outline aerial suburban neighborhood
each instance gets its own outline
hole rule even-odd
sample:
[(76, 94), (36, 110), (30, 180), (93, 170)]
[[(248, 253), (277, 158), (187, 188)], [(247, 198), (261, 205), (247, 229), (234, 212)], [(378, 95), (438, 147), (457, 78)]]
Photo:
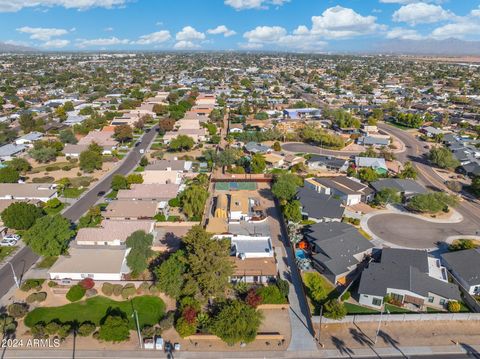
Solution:
[[(284, 49), (260, 51), (269, 41), (244, 33), (249, 45), (242, 51), (199, 51), (201, 44), (210, 44), (203, 34), (188, 26), (175, 36), (182, 51), (41, 51), (12, 43), (0, 52), (0, 326), (2, 337), (2, 358), (98, 357), (273, 358), (326, 357), (480, 357), (480, 57), (403, 54), (332, 54)], [(295, 1), (261, 1), (247, 8), (260, 12), (289, 6)], [(235, 36), (236, 32), (222, 26), (206, 31), (209, 35)], [(113, 13), (131, 5), (120, 0), (101, 10)], [(243, 2), (226, 0), (219, 3), (241, 13)], [(29, 4), (49, 12), (69, 4)], [(313, 30), (298, 28), (289, 37), (313, 36)], [(392, 1), (396, 3), (440, 7), (429, 3)], [(0, 0), (0, 11), (22, 12), (22, 5), (4, 10)], [(153, 45), (144, 35), (135, 44)], [(349, 10), (364, 20), (369, 18), (337, 5), (335, 11)], [(36, 38), (51, 40), (63, 35), (42, 35)], [(86, 12), (94, 5), (72, 7)]]

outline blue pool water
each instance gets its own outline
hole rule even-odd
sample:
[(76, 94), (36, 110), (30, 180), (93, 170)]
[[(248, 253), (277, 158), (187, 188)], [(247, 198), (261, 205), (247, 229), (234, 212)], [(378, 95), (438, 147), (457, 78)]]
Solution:
[(295, 254), (296, 258), (301, 259), (306, 259), (306, 255), (304, 251), (305, 250), (299, 249), (298, 248), (295, 252)]

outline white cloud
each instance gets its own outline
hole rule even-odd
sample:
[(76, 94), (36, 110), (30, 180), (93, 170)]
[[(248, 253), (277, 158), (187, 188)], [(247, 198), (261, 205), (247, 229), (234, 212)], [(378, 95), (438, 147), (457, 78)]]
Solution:
[(166, 30), (161, 30), (163, 31), (160, 31), (141, 36), (140, 37), (136, 42), (136, 44), (144, 45), (157, 44), (163, 43), (167, 41), (171, 38), (171, 36), (170, 32)]
[(224, 4), (230, 6), (236, 10), (257, 9), (268, 9), (268, 5), (281, 6), (285, 3), (289, 2), (291, 0), (224, 0)]
[(23, 41), (11, 40), (5, 40), (7, 41), (3, 41), (3, 43), (11, 45), (20, 46), (25, 46), (27, 47), (32, 45), (27, 42)]
[(277, 42), (281, 38), (287, 34), (287, 31), (283, 27), (277, 26), (259, 26), (254, 29), (245, 33), (243, 36), (245, 38), (252, 43), (267, 42)]
[(408, 29), (397, 27), (398, 28), (394, 28), (388, 32), (386, 36), (388, 40), (389, 39), (393, 39), (412, 40), (420, 40), (424, 38), (423, 36), (419, 34), (416, 30), (412, 29)]
[(310, 31), (312, 34), (324, 36), (326, 38), (336, 39), (343, 38), (349, 38), (357, 36), (369, 34), (386, 29), (385, 25), (376, 24), (376, 16), (363, 16), (359, 14), (352, 9), (339, 6), (335, 6), (327, 9), (323, 12), (321, 16), (312, 16), (312, 28)]
[(214, 35), (216, 35), (223, 34), (225, 38), (226, 37), (232, 36), (236, 34), (236, 32), (227, 28), (225, 25), (220, 25), (216, 27), (217, 28), (207, 30), (207, 33)]
[(421, 2), (419, 3), (414, 3), (402, 6), (398, 10), (394, 12), (393, 17), (394, 22), (404, 22), (409, 24), (413, 26), (418, 24), (427, 23), (433, 23), (450, 19), (455, 16), (451, 11), (443, 9), (441, 6)]
[(103, 29), (105, 30), (103, 31), (107, 32), (111, 32), (115, 29), (112, 27), (107, 27)]
[(84, 10), (95, 7), (111, 8), (114, 7), (124, 5), (127, 0), (0, 0), (0, 12), (16, 12), (24, 8), (35, 7), (49, 7), (60, 6), (69, 9), (75, 9)]
[(64, 29), (54, 28), (36, 28), (25, 26), (23, 27), (15, 29), (19, 32), (23, 33), (30, 34), (30, 38), (36, 40), (47, 41), (54, 37), (62, 36), (63, 35), (68, 34), (68, 30)]
[(128, 39), (120, 39), (116, 37), (111, 37), (109, 38), (85, 39), (78, 39), (77, 42), (77, 47), (82, 48), (88, 47), (103, 46), (122, 45), (126, 45), (131, 43)]
[(448, 24), (444, 25), (433, 30), (430, 36), (437, 39), (458, 38), (463, 38), (480, 33), (480, 23), (476, 22), (464, 21), (460, 21), (460, 22)]
[(196, 29), (191, 26), (185, 26), (181, 31), (176, 34), (176, 40), (181, 41), (204, 40), (205, 38), (205, 34), (196, 30)]
[(183, 50), (192, 49), (196, 49), (200, 47), (199, 45), (192, 42), (193, 41), (188, 41), (183, 40), (179, 41), (174, 45), (175, 50), (176, 49)]
[(480, 9), (473, 9), (468, 15), (464, 16), (458, 16), (454, 17), (452, 22), (439, 27), (433, 30), (429, 36), (436, 39), (459, 38), (461, 39), (466, 38), (473, 38), (477, 37), (480, 32)]
[(69, 40), (61, 39), (52, 39), (54, 40), (50, 40), (42, 44), (41, 46), (45, 48), (62, 48), (70, 44), (70, 42)]
[(250, 31), (246, 32), (243, 36), (247, 41), (247, 43), (238, 44), (240, 47), (246, 49), (256, 49), (261, 48), (265, 45), (271, 48), (278, 49), (286, 49), (298, 51), (306, 51), (317, 52), (325, 48), (326, 42), (321, 40), (319, 36), (310, 33), (310, 31), (305, 26), (301, 26), (295, 30), (292, 34), (288, 34), (285, 28), (278, 26), (260, 26)]

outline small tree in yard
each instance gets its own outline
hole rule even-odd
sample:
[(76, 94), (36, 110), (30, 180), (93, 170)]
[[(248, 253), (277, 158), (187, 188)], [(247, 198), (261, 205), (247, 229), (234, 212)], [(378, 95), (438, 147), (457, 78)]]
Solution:
[(117, 174), (113, 176), (111, 184), (111, 189), (117, 191), (123, 189), (127, 189), (128, 187), (128, 182), (125, 176), (118, 174)]
[(111, 315), (106, 318), (104, 322), (101, 326), (98, 334), (98, 338), (105, 341), (112, 342), (120, 342), (128, 340), (130, 337), (128, 320), (120, 316), (111, 316)]
[(346, 309), (344, 304), (341, 302), (335, 299), (330, 299), (332, 300), (327, 301), (324, 307), (325, 311), (325, 317), (333, 319), (339, 320), (345, 317), (347, 313), (347, 309)]
[(394, 188), (384, 188), (379, 191), (375, 194), (374, 202), (378, 205), (384, 206), (388, 204), (396, 204), (401, 203), (401, 197), (399, 192)]
[(228, 301), (220, 309), (218, 315), (213, 319), (212, 326), (212, 332), (228, 344), (232, 345), (241, 341), (247, 343), (251, 342), (256, 338), (257, 332), (263, 318), (262, 313), (258, 311), (254, 308), (248, 305), (238, 301)]

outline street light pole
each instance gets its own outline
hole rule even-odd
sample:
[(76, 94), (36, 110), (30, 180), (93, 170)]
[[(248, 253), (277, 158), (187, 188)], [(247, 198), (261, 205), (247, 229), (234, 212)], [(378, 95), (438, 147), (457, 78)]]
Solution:
[(14, 280), (17, 287), (18, 288), (20, 288), (20, 284), (17, 277), (15, 272), (14, 269), (14, 268), (11, 262), (8, 262), (9, 266), (10, 265), (13, 275)]

